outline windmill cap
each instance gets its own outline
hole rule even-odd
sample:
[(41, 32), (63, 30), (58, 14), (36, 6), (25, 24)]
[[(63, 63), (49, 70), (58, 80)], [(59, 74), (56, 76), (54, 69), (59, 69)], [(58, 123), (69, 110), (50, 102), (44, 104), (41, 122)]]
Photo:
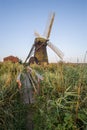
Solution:
[(35, 39), (35, 42), (46, 42), (48, 40), (42, 37), (39, 37)]

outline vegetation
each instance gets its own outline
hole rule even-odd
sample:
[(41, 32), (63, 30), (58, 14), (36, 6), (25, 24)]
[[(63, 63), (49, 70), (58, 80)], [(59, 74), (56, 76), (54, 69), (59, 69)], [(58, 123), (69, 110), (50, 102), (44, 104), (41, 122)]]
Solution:
[(18, 74), (23, 68), (23, 66), (18, 64), (19, 63), (14, 64), (10, 62), (5, 62), (0, 64), (0, 130), (20, 130), (24, 129), (25, 130), (25, 120), (24, 118), (26, 114), (26, 110), (25, 106), (21, 103), (19, 96), (19, 92), (17, 87), (16, 80)]
[[(87, 128), (87, 79), (86, 81), (87, 73), (87, 65), (83, 64), (69, 64), (59, 63), (57, 64), (51, 64), (46, 66), (42, 66), (32, 65), (32, 68), (36, 71), (43, 75), (44, 79), (44, 80), (40, 82), (40, 96), (36, 95), (36, 100), (35, 104), (31, 105), (31, 109), (33, 109), (34, 113), (34, 119), (33, 117), (34, 126), (34, 130), (86, 130)], [(16, 81), (17, 76), (20, 71), (23, 70), (23, 66), (17, 63), (15, 64), (10, 63), (12, 62), (9, 62), (5, 63), (1, 63), (0, 66), (0, 130), (25, 130), (26, 124), (26, 115), (30, 107), (26, 107), (22, 102), (21, 103), (20, 96)]]

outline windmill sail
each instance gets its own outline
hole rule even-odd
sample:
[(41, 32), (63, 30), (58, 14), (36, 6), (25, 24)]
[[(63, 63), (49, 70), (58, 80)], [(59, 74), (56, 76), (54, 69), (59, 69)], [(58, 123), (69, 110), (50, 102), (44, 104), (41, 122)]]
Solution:
[(50, 42), (48, 42), (47, 45), (56, 53), (59, 58), (60, 56), (60, 59), (63, 59), (63, 55), (64, 56), (62, 51), (55, 46)]
[(53, 23), (55, 15), (55, 13), (51, 13), (46, 27), (44, 34), (44, 36), (48, 39), (50, 35)]
[(31, 49), (25, 61), (25, 63), (26, 63), (28, 59), (29, 59), (33, 52), (35, 47), (34, 44), (33, 44)]
[(37, 32), (35, 30), (34, 35), (37, 37), (41, 37), (41, 35)]

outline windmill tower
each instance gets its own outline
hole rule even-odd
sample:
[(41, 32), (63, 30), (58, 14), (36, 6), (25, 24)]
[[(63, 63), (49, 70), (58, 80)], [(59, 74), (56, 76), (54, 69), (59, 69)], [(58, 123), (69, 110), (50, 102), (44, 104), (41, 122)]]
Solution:
[[(49, 43), (49, 39), (53, 23), (55, 15), (55, 13), (51, 13), (50, 18), (45, 31), (44, 36), (44, 37), (40, 35), (38, 34), (40, 33), (35, 32), (36, 37), (34, 41), (34, 44), (33, 44), (31, 49), (25, 61), (26, 62), (29, 58), (29, 63), (34, 63), (35, 62), (39, 64), (44, 64), (44, 63), (48, 64), (48, 59), (47, 50), (47, 46), (49, 46), (58, 56), (59, 57), (62, 59), (63, 57), (63, 53), (56, 47), (50, 42)], [(33, 57), (32, 55), (33, 53)]]
[(46, 45), (47, 41), (47, 40), (43, 38), (39, 37), (35, 39), (35, 50), (34, 57), (36, 57), (37, 58), (39, 63), (41, 64), (42, 62), (47, 63), (48, 63), (47, 49), (47, 43)]

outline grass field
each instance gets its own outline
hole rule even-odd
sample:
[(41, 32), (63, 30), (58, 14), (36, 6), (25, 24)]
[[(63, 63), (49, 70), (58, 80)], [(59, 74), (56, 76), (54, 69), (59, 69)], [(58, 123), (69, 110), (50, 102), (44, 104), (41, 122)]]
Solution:
[(18, 87), (16, 81), (17, 76), (21, 70), (22, 71), (24, 69), (23, 65), (19, 64), (18, 63), (14, 64), (10, 62), (3, 62), (5, 63), (0, 63), (0, 130), (25, 130), (26, 128), (26, 117), (27, 113), (31, 108), (33, 112), (34, 110), (34, 115), (33, 119), (34, 123), (34, 130), (86, 130), (87, 128), (87, 76), (87, 65), (85, 64), (68, 64), (62, 63), (54, 64), (50, 64), (46, 66), (42, 66), (32, 65), (32, 68), (36, 71), (40, 73), (44, 78), (44, 80), (40, 82), (40, 96), (36, 95), (36, 100), (35, 104), (28, 106), (25, 105), (21, 102)]

